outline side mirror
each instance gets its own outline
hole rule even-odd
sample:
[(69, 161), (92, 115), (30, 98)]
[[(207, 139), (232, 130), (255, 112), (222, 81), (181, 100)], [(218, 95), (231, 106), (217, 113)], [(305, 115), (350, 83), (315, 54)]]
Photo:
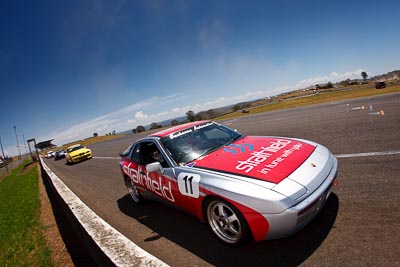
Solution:
[(160, 162), (152, 162), (154, 163), (147, 164), (146, 167), (146, 171), (149, 172), (161, 171), (163, 174), (163, 167), (162, 167)]

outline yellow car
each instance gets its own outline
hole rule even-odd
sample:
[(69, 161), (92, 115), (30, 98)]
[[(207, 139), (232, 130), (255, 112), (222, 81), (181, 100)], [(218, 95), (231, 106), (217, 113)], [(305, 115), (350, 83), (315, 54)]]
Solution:
[(76, 144), (67, 148), (67, 152), (65, 156), (67, 164), (79, 162), (83, 160), (92, 158), (92, 153), (91, 149), (87, 148), (84, 146), (80, 144)]

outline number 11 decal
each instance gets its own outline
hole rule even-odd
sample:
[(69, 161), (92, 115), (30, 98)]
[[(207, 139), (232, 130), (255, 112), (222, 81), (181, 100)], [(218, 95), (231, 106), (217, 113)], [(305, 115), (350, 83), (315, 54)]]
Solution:
[(196, 198), (200, 197), (199, 196), (199, 187), (200, 175), (196, 174), (188, 173), (180, 173), (178, 176), (178, 184), (179, 190), (182, 195), (190, 196)]

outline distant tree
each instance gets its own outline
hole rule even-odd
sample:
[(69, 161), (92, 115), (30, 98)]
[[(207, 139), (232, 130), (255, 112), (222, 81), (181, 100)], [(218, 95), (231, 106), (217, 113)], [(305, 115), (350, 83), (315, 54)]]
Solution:
[(214, 109), (211, 109), (206, 112), (209, 119), (216, 117), (216, 113)]
[(98, 133), (93, 133), (93, 137), (98, 137)]
[(159, 124), (154, 122), (150, 125), (150, 130), (157, 129), (163, 127)]
[(136, 129), (132, 129), (132, 133), (135, 134), (136, 134)]
[(201, 112), (197, 113), (194, 117), (194, 121), (206, 120), (209, 119), (208, 114), (207, 116), (206, 112)]
[(368, 76), (368, 74), (367, 73), (363, 71), (362, 73), (361, 71), (361, 75), (364, 81), (365, 82)]
[(238, 110), (242, 109), (242, 105), (241, 104), (237, 104), (235, 105), (234, 105), (233, 109), (234, 111), (238, 111)]
[(136, 133), (143, 132), (145, 131), (145, 127), (140, 125), (136, 127)]
[(116, 131), (114, 130), (113, 129), (112, 135), (116, 135)]
[(179, 121), (177, 120), (172, 120), (171, 122), (171, 126), (174, 126), (179, 125)]
[(237, 104), (233, 107), (234, 111), (238, 111), (246, 108), (250, 106), (248, 103), (239, 103)]
[(341, 87), (342, 86), (346, 86), (349, 85), (350, 81), (350, 79), (347, 79), (340, 82)]
[(186, 113), (187, 119), (190, 123), (191, 122), (195, 121), (195, 113), (192, 111), (187, 111)]

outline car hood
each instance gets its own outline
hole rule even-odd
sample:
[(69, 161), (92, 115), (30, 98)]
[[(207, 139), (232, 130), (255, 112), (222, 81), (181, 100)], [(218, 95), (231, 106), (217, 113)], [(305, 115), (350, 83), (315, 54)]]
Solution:
[(253, 178), (277, 184), (286, 178), (298, 168), (315, 150), (316, 146), (300, 141), (288, 138), (272, 137), (257, 137), (247, 136), (235, 142), (225, 146), (212, 153), (198, 159), (188, 164), (190, 166), (194, 168), (200, 168)]
[(76, 150), (69, 153), (67, 153), (71, 156), (74, 156), (79, 155), (83, 153), (85, 153), (91, 150), (86, 148), (81, 148), (83, 149)]

